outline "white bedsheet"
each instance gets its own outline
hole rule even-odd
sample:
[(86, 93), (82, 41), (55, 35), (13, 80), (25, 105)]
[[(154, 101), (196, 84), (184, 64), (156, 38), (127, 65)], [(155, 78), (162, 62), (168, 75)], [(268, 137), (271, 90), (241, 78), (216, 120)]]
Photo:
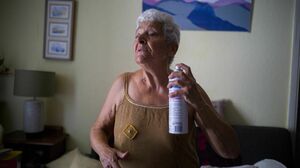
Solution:
[(222, 167), (206, 166), (201, 166), (201, 168), (286, 168), (286, 166), (285, 166), (281, 163), (275, 160), (271, 159), (266, 159), (262, 160), (258, 162), (253, 165), (245, 165), (229, 167)]

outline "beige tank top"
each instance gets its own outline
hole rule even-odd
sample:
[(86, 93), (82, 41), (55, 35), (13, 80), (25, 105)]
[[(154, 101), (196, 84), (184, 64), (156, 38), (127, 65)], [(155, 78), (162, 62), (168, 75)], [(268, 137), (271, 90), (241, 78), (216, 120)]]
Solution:
[(168, 133), (168, 106), (160, 107), (146, 106), (137, 104), (128, 96), (128, 88), (129, 74), (126, 74), (124, 87), (125, 95), (121, 103), (116, 110), (114, 132), (114, 146), (121, 151), (128, 151), (129, 153), (128, 157), (124, 160), (118, 160), (122, 168), (195, 168), (199, 168), (199, 162), (196, 150), (196, 139), (195, 128), (192, 116), (189, 116), (189, 133), (182, 135), (173, 135)]

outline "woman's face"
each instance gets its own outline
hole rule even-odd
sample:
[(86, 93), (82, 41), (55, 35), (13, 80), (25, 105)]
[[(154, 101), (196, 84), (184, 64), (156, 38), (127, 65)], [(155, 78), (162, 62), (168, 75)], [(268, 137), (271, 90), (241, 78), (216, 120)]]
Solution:
[[(177, 49), (177, 45), (172, 45), (169, 43), (167, 43), (166, 39), (163, 32), (161, 23), (156, 22), (142, 22), (137, 29), (135, 35), (134, 45), (135, 61), (139, 64), (152, 63), (168, 63), (168, 60), (175, 55)], [(175, 48), (175, 53), (174, 51)]]

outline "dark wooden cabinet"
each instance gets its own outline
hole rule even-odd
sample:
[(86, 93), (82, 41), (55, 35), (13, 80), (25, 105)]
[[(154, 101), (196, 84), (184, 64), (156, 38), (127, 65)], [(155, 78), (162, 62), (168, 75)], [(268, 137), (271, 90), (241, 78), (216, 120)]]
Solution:
[(19, 150), (23, 151), (21, 165), (22, 163), (22, 167), (28, 168), (35, 167), (33, 168), (43, 167), (47, 163), (59, 157), (65, 153), (65, 146), (67, 136), (64, 132), (62, 127), (54, 126), (45, 126), (45, 130), (41, 133), (37, 134), (26, 134), (22, 131), (14, 131), (10, 133), (4, 135), (4, 146), (7, 148), (11, 148), (15, 150)]

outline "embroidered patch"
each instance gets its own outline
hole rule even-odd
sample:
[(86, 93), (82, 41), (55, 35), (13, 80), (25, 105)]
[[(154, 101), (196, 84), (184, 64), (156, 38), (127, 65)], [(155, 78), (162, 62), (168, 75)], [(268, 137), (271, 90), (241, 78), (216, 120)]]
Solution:
[(125, 134), (125, 136), (131, 140), (133, 140), (136, 136), (138, 132), (136, 128), (131, 124), (128, 124), (123, 131), (123, 134)]

